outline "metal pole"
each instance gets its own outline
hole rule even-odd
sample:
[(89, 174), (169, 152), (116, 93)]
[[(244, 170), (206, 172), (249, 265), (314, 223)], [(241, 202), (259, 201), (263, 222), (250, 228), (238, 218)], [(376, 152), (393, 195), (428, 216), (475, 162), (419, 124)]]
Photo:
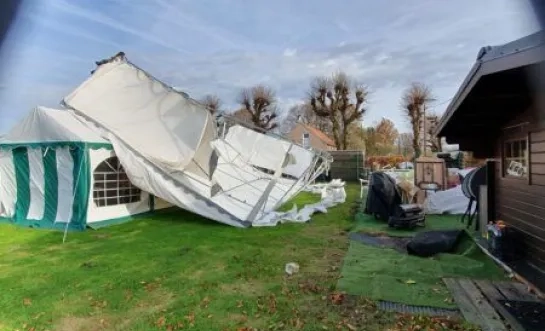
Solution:
[(427, 139), (426, 124), (427, 120), (426, 115), (426, 106), (424, 103), (423, 110), (423, 147), (424, 151), (423, 152), (424, 156), (427, 156)]

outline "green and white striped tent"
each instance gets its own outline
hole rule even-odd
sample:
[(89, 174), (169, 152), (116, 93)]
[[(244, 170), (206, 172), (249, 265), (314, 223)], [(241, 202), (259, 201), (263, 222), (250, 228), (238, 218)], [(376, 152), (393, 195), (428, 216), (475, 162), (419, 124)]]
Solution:
[(94, 228), (115, 223), (129, 219), (134, 216), (170, 206), (132, 185), (116, 157), (111, 144), (94, 129), (90, 127), (68, 111), (37, 107), (0, 140), (0, 218), (4, 221), (31, 227), (83, 230), (88, 226)]

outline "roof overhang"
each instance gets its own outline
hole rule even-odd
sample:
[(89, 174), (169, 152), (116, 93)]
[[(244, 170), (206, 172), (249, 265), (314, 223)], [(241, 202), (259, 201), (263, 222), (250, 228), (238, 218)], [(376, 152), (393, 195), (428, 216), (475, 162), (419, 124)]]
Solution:
[[(545, 56), (545, 34), (538, 33), (502, 46), (482, 48), (475, 63), (444, 113), (437, 126), (435, 132), (436, 136), (445, 137), (448, 143), (459, 143), (462, 150), (468, 141), (472, 146), (477, 138), (484, 146), (493, 147), (492, 138), (493, 132), (498, 130), (501, 126), (514, 117), (515, 113), (524, 111), (530, 104), (532, 100), (534, 85), (533, 79), (539, 81), (540, 73), (544, 72), (543, 67)], [(484, 151), (480, 154), (491, 154), (491, 149)]]

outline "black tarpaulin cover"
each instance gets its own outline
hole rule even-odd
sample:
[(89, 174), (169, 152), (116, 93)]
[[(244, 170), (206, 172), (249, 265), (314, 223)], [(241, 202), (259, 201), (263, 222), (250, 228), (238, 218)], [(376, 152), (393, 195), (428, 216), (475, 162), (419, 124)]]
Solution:
[(407, 252), (412, 255), (423, 257), (429, 257), (439, 253), (448, 253), (454, 251), (464, 231), (462, 230), (447, 230), (445, 231), (428, 231), (417, 234), (407, 245)]
[(398, 190), (394, 179), (388, 175), (382, 172), (373, 172), (370, 176), (369, 187), (367, 197), (365, 212), (366, 214), (373, 215), (383, 220), (387, 221), (391, 215), (395, 214), (396, 207), (401, 204), (401, 195)]

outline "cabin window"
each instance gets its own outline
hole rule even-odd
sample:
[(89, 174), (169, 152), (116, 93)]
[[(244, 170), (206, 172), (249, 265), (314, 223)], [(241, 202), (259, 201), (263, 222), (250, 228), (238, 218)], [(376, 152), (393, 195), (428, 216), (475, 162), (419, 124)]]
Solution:
[(528, 146), (527, 139), (518, 139), (514, 140), (509, 140), (504, 142), (503, 151), (503, 163), (504, 175), (508, 177), (523, 178), (527, 178), (528, 166)]
[(97, 207), (103, 207), (137, 202), (141, 200), (141, 190), (132, 184), (117, 157), (114, 156), (107, 159), (100, 163), (95, 169), (93, 173), (94, 182), (93, 189), (93, 198), (94, 202)]

